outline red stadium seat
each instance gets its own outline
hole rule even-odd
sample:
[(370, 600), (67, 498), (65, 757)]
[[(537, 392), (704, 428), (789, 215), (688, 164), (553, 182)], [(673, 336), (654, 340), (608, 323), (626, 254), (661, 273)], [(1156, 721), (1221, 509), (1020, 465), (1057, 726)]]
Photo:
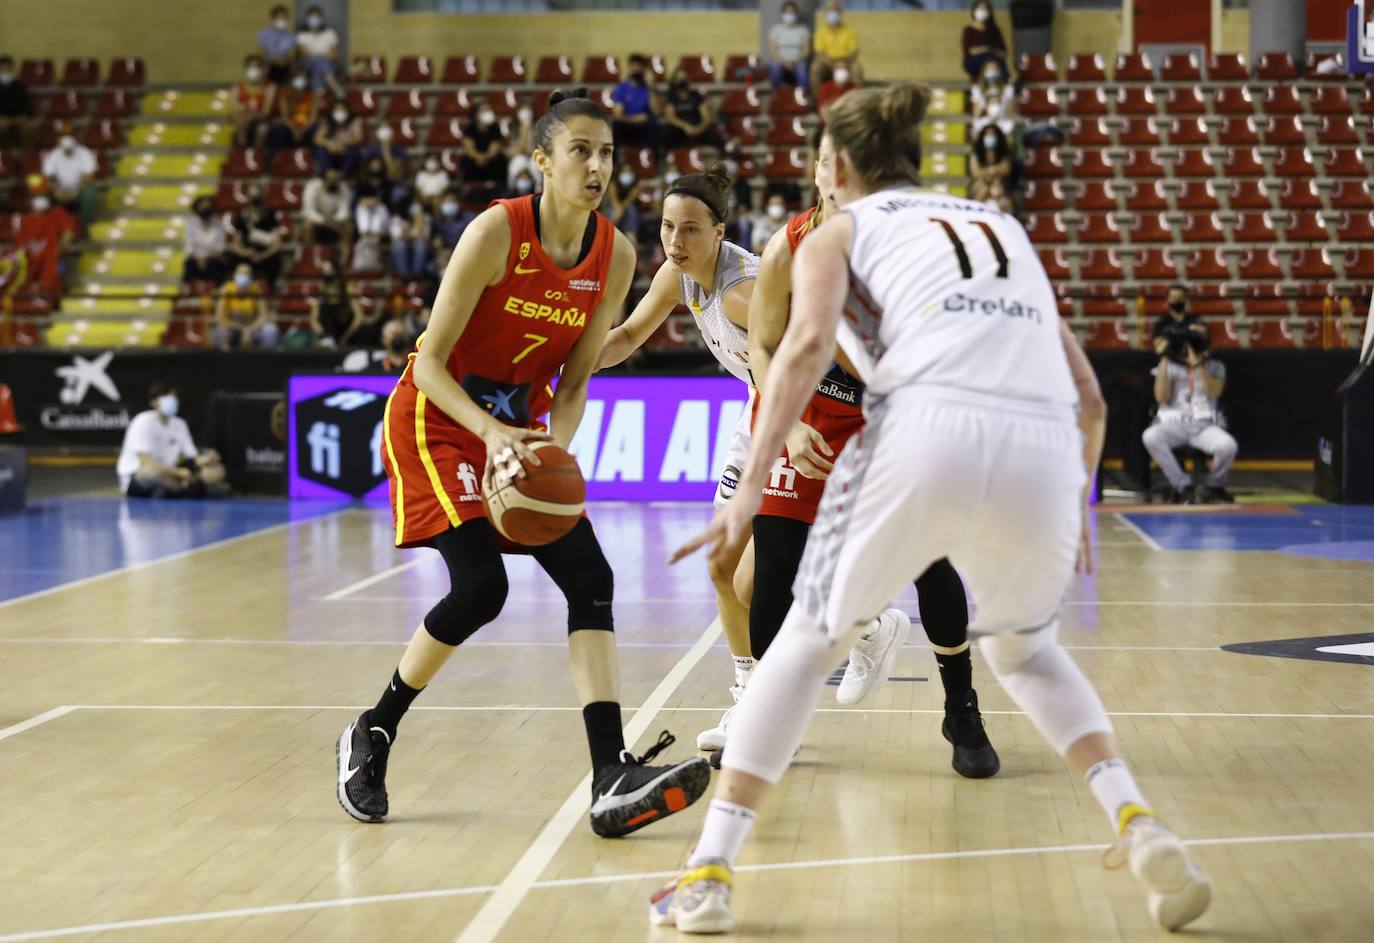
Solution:
[(352, 58), (349, 74), (349, 81), (353, 83), (366, 84), (381, 84), (387, 82), (387, 63), (385, 57), (357, 55)]
[[(438, 151), (441, 167), (452, 176), (457, 177), (461, 176), (463, 150), (458, 146), (449, 146)], [(431, 135), (434, 133), (431, 128)]]
[(1252, 116), (1238, 116), (1222, 118), (1218, 125), (1218, 139), (1222, 145), (1233, 147), (1254, 147), (1260, 145), (1259, 124), (1257, 117)]
[(1059, 115), (1059, 107), (1057, 95), (1053, 88), (1037, 87), (1022, 88), (1018, 101), (1019, 112), (1026, 117), (1044, 117)]
[(276, 154), (273, 160), (270, 171), (271, 175), (276, 178), (295, 179), (306, 178), (315, 176), (317, 171), (313, 152), (307, 148), (294, 148), (281, 151)]
[(1250, 285), (1243, 291), (1243, 308), (1247, 318), (1276, 317), (1286, 317), (1290, 312), (1285, 290), (1281, 284), (1270, 282), (1263, 282)]
[[(1343, 53), (1319, 52), (1309, 52), (1306, 57), (1304, 72), (1308, 81), (1322, 81), (1343, 82), (1349, 77), (1345, 65), (1345, 57)], [(1332, 72), (1321, 68), (1328, 60), (1334, 60), (1336, 68)]]
[(737, 55), (729, 55), (726, 61), (725, 70), (721, 80), (727, 82), (745, 82), (752, 83), (764, 80), (768, 75), (766, 67), (757, 54)]
[(722, 100), (721, 107), (721, 113), (726, 116), (735, 115), (758, 115), (761, 107), (761, 97), (757, 88), (752, 85), (742, 89), (734, 89), (727, 91)]
[(811, 168), (805, 148), (795, 147), (794, 148), (772, 149), (766, 153), (764, 172), (766, 177), (771, 180), (784, 179), (801, 179), (810, 175)]
[(1292, 277), (1296, 279), (1311, 280), (1333, 279), (1335, 275), (1330, 259), (1330, 254), (1327, 248), (1310, 247), (1293, 252), (1290, 262)]
[(1303, 126), (1302, 119), (1296, 116), (1271, 117), (1261, 124), (1265, 146), (1305, 146), (1307, 141)]
[(1161, 130), (1163, 126), (1159, 118), (1143, 118), (1127, 119), (1121, 123), (1118, 132), (1118, 141), (1121, 146), (1148, 147), (1157, 147), (1161, 142)]
[(1023, 206), (1027, 212), (1038, 213), (1066, 209), (1067, 201), (1062, 182), (1058, 180), (1029, 180), (1025, 185), (1023, 192)]
[(116, 121), (109, 119), (96, 118), (91, 121), (82, 134), (80, 140), (87, 146), (97, 150), (104, 150), (122, 147), (125, 142), (125, 136), (121, 125)]
[(1181, 225), (1182, 238), (1184, 242), (1207, 245), (1225, 242), (1225, 233), (1221, 226), (1216, 213), (1198, 213), (1189, 215)]
[(1237, 266), (1241, 278), (1245, 280), (1279, 280), (1284, 278), (1279, 251), (1272, 247), (1265, 248), (1256, 247), (1248, 249), (1241, 253), (1237, 260)]
[(680, 172), (685, 173), (695, 173), (703, 171), (707, 163), (707, 156), (701, 147), (677, 148), (671, 154)]
[(248, 190), (249, 186), (242, 181), (226, 181), (221, 182), (218, 187), (214, 199), (215, 212), (224, 213), (234, 211), (248, 204), (249, 200)]
[(743, 147), (748, 147), (758, 144), (761, 138), (761, 133), (759, 125), (760, 119), (753, 115), (746, 114), (733, 116), (727, 120), (726, 127), (729, 137)]
[(32, 59), (26, 58), (21, 61), (18, 77), (20, 81), (31, 87), (45, 87), (55, 84), (56, 78), (53, 60), (49, 59)]
[(1360, 144), (1360, 138), (1356, 126), (1356, 119), (1350, 115), (1339, 116), (1335, 115), (1329, 115), (1322, 118), (1317, 128), (1316, 135), (1318, 143), (1326, 147), (1339, 146), (1356, 146)]
[(1273, 219), (1268, 211), (1237, 214), (1232, 224), (1232, 240), (1236, 242), (1260, 242), (1271, 244), (1277, 241), (1278, 235)]
[(1178, 276), (1177, 259), (1183, 250), (1156, 248), (1144, 248), (1136, 251), (1133, 267), (1133, 279), (1138, 280), (1177, 280)]
[[(1279, 207), (1284, 210), (1309, 209), (1322, 209), (1321, 192), (1314, 180), (1304, 180), (1284, 179), (1278, 192)], [(1344, 184), (1343, 182), (1338, 182), (1332, 187), (1333, 205), (1340, 207), (1337, 196)], [(1349, 182), (1358, 187), (1353, 180)]]
[(1180, 210), (1214, 212), (1220, 209), (1217, 186), (1215, 180), (1184, 180), (1179, 182), (1175, 192), (1176, 204)]
[(1205, 317), (1216, 317), (1227, 316), (1233, 313), (1233, 305), (1226, 297), (1224, 284), (1199, 284), (1190, 290), (1190, 308), (1193, 312)]
[(456, 117), (465, 117), (471, 114), (474, 108), (475, 102), (473, 94), (464, 88), (451, 91), (443, 91), (437, 94), (433, 115), (436, 119)]
[(1338, 86), (1328, 86), (1318, 89), (1313, 95), (1310, 105), (1311, 110), (1314, 114), (1336, 116), (1348, 116), (1353, 112), (1350, 100), (1345, 88)]
[(667, 78), (667, 67), (666, 62), (661, 55), (655, 53), (648, 56), (648, 72), (651, 77), (650, 81), (666, 82)]
[(64, 86), (85, 88), (100, 85), (98, 61), (92, 58), (77, 58), (66, 60), (60, 84)]
[(416, 118), (401, 118), (390, 123), (395, 135), (395, 143), (409, 148), (418, 145), (420, 138), (420, 129)]
[(1167, 82), (1196, 82), (1202, 79), (1202, 59), (1197, 53), (1171, 53), (1165, 55), (1160, 68), (1160, 80)]
[(1293, 86), (1274, 86), (1265, 90), (1264, 94), (1261, 100), (1261, 108), (1266, 114), (1275, 115), (1301, 115), (1304, 111), (1302, 99), (1297, 88)]
[(1249, 78), (1249, 68), (1247, 60), (1243, 54), (1230, 53), (1217, 53), (1210, 56), (1207, 66), (1207, 79), (1212, 82), (1246, 82)]
[(1157, 148), (1131, 152), (1123, 169), (1124, 176), (1131, 178), (1163, 178), (1166, 173), (1161, 151)]
[(783, 86), (773, 92), (769, 100), (768, 109), (768, 114), (775, 118), (809, 114), (812, 110), (812, 105), (807, 95), (802, 89), (792, 86)]
[(1226, 280), (1231, 278), (1225, 249), (1218, 247), (1207, 247), (1194, 250), (1187, 255), (1185, 266), (1188, 279)]
[(221, 170), (221, 175), (226, 178), (239, 178), (258, 177), (263, 175), (267, 169), (264, 155), (255, 148), (235, 148), (230, 153)]
[(805, 144), (808, 138), (807, 130), (802, 118), (798, 116), (790, 118), (781, 118), (774, 121), (767, 134), (765, 141), (769, 146), (779, 146), (788, 147)]
[(303, 185), (300, 181), (290, 180), (291, 181), (273, 180), (268, 186), (264, 194), (264, 201), (265, 205), (280, 212), (294, 212), (300, 209)]
[(520, 95), (515, 89), (507, 88), (502, 90), (492, 90), (486, 97), (486, 103), (490, 105), (498, 116), (507, 117), (515, 114), (520, 104)]
[(400, 59), (396, 72), (392, 79), (395, 84), (406, 85), (431, 84), (435, 79), (435, 67), (431, 57), (423, 55), (416, 56), (405, 56)]
[(73, 89), (65, 89), (55, 93), (47, 104), (46, 117), (53, 119), (69, 119), (85, 114), (87, 107), (86, 98), (84, 94)]
[(1028, 216), (1025, 225), (1025, 229), (1031, 242), (1036, 245), (1067, 243), (1069, 239), (1068, 225), (1062, 213), (1033, 214)]
[(1078, 234), (1078, 241), (1085, 243), (1117, 243), (1121, 241), (1122, 229), (1112, 214), (1088, 214), (1083, 217)]
[(1227, 178), (1265, 176), (1265, 169), (1257, 148), (1239, 149), (1228, 151), (1222, 172)]
[[(657, 157), (653, 149), (649, 148), (630, 149), (623, 159), (627, 160), (635, 171), (638, 178), (643, 179), (656, 177), (658, 173), (658, 164)], [(683, 170), (684, 173), (692, 171)]]
[(1269, 211), (1272, 206), (1268, 185), (1261, 179), (1244, 179), (1229, 182), (1229, 204), (1232, 210), (1252, 210)]
[(1344, 243), (1365, 243), (1374, 242), (1374, 214), (1367, 212), (1341, 213), (1336, 221), (1337, 241)]
[(1297, 72), (1294, 62), (1290, 54), (1286, 52), (1267, 52), (1261, 54), (1256, 62), (1255, 75), (1257, 79), (1269, 82), (1279, 82), (1297, 79)]
[(517, 84), (527, 82), (528, 74), (523, 56), (517, 56), (498, 56), (493, 58), (487, 78), (487, 83), (498, 84)]
[(1201, 89), (1195, 86), (1169, 89), (1164, 102), (1165, 112), (1172, 116), (1203, 115), (1207, 110), (1206, 98)]
[(1052, 280), (1060, 280), (1069, 278), (1070, 274), (1068, 258), (1063, 249), (1040, 249), (1037, 253), (1046, 274)]
[(462, 118), (455, 117), (451, 118), (436, 118), (431, 124), (425, 142), (427, 148), (442, 148), (457, 147), (461, 145), (467, 120)]
[[(376, 92), (369, 88), (352, 87), (347, 90), (345, 100), (349, 109), (352, 114), (370, 118), (376, 116), (380, 107), (380, 101)], [(407, 93), (398, 91), (392, 94), (392, 100), (407, 98)], [(419, 91), (411, 91), (410, 95), (419, 95)]]
[(115, 87), (140, 87), (144, 85), (146, 80), (146, 67), (142, 58), (119, 58), (112, 61), (105, 85)]
[(1357, 248), (1346, 252), (1344, 258), (1344, 269), (1346, 278), (1374, 278), (1374, 249), (1369, 248), (1361, 249)]
[(1322, 211), (1298, 211), (1279, 218), (1283, 224), (1286, 238), (1289, 242), (1308, 243), (1326, 243), (1329, 237)]
[(1105, 83), (1106, 79), (1105, 61), (1100, 53), (1078, 53), (1070, 56), (1066, 77), (1068, 82), (1083, 83)]
[[(1118, 207), (1117, 195), (1112, 186), (1112, 181), (1102, 180), (1086, 180), (1078, 183), (1079, 188), (1075, 196), (1075, 208), (1079, 211), (1102, 211), (1115, 212)], [(1060, 181), (1052, 181), (1055, 186), (1060, 186)]]
[(1145, 87), (1122, 86), (1116, 90), (1115, 110), (1118, 115), (1127, 116), (1151, 116), (1157, 114), (1157, 106), (1155, 96), (1151, 88)]
[(1213, 103), (1213, 111), (1219, 115), (1248, 116), (1254, 114), (1254, 101), (1249, 89), (1243, 86), (1238, 87), (1223, 87), (1217, 90)]
[(1111, 178), (1115, 176), (1115, 163), (1105, 150), (1091, 150), (1077, 152), (1074, 169), (1074, 176), (1081, 178)]
[(716, 79), (716, 70), (713, 60), (709, 55), (699, 54), (683, 55), (679, 60), (676, 68), (683, 70), (691, 81), (695, 83), (714, 83)]
[(113, 89), (102, 92), (97, 102), (95, 113), (98, 117), (108, 118), (127, 117), (133, 115), (137, 107), (137, 101), (135, 96), (126, 89)]
[(1124, 277), (1124, 272), (1122, 250), (1115, 247), (1105, 248), (1089, 249), (1080, 256), (1079, 265), (1080, 278), (1085, 281), (1121, 281)]
[(1023, 85), (1038, 84), (1053, 84), (1059, 80), (1057, 65), (1053, 53), (1023, 53), (1019, 58), (1017, 70), (1019, 80)]
[(466, 85), (479, 83), (481, 79), (479, 61), (476, 56), (449, 56), (445, 61), (442, 77), (443, 84), (450, 85)]
[(1360, 148), (1344, 148), (1330, 150), (1322, 161), (1323, 172), (1329, 177), (1366, 177), (1368, 172)]
[(322, 275), (321, 266), (323, 261), (334, 254), (333, 247), (315, 246), (301, 247), (299, 256), (294, 260), (287, 273), (288, 278), (297, 279), (319, 279)]
[(1141, 180), (1125, 182), (1126, 206), (1129, 211), (1139, 213), (1157, 213), (1169, 210), (1168, 191), (1163, 180), (1159, 179), (1153, 181)]
[(536, 68), (535, 81), (542, 84), (565, 85), (572, 83), (574, 76), (572, 61), (570, 57), (564, 56), (543, 56), (538, 61)]
[(1110, 128), (1104, 118), (1084, 117), (1067, 119), (1063, 128), (1066, 138), (1073, 146), (1081, 148), (1097, 148), (1111, 146)]
[[(1335, 182), (1331, 188), (1329, 194), (1333, 208), (1346, 210), (1367, 211), (1374, 210), (1374, 196), (1369, 181), (1341, 180)], [(1310, 182), (1307, 186), (1315, 196), (1318, 192), (1315, 182)], [(1281, 205), (1288, 207), (1288, 202), (1282, 202)], [(1316, 205), (1320, 206), (1319, 196)]]
[(1175, 147), (1207, 147), (1210, 143), (1210, 137), (1206, 120), (1200, 117), (1194, 118), (1177, 118), (1169, 124), (1169, 145)]
[(1107, 94), (1102, 87), (1089, 87), (1087, 88), (1074, 88), (1069, 91), (1067, 99), (1067, 112), (1073, 116), (1104, 115), (1109, 113), (1109, 103)]
[(1177, 152), (1177, 156), (1173, 162), (1173, 175), (1177, 177), (1212, 177), (1216, 172), (1216, 166), (1209, 151), (1201, 149), (1188, 149)]
[(1114, 81), (1118, 83), (1148, 83), (1154, 80), (1153, 66), (1149, 56), (1142, 54), (1118, 54), (1115, 60), (1114, 73)]

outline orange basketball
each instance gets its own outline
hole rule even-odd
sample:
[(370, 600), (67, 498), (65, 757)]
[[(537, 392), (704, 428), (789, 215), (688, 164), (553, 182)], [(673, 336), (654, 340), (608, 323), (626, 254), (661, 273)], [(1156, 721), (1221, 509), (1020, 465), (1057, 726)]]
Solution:
[(549, 442), (531, 442), (542, 464), (523, 463), (526, 477), (502, 481), (485, 497), (489, 518), (500, 534), (521, 545), (536, 546), (551, 543), (570, 532), (583, 514), (586, 492), (586, 485), (576, 460), (565, 450)]

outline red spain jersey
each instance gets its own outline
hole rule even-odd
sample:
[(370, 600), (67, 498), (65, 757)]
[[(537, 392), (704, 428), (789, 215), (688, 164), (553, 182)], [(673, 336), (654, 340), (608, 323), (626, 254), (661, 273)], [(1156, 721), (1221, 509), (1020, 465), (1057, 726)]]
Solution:
[[(504, 279), (483, 291), (464, 330), (447, 360), (447, 370), (476, 404), (507, 425), (541, 429), (553, 398), (552, 384), (602, 299), (614, 254), (615, 228), (604, 215), (592, 214), (596, 229), (589, 252), (572, 269), (560, 269), (544, 252), (535, 230), (535, 196), (499, 201), (510, 221), (511, 247)], [(435, 407), (413, 383), (414, 353), (388, 401), (384, 421), (383, 459), (390, 481), (397, 547), (423, 546), (435, 536), (470, 519), (487, 516), (480, 483), (486, 459), (483, 440)]]

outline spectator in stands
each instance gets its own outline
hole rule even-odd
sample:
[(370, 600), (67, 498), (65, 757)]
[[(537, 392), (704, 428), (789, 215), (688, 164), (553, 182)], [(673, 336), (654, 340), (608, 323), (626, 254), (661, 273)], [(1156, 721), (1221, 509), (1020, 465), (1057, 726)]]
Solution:
[(381, 332), (386, 321), (384, 305), (374, 299), (366, 298), (361, 285), (354, 284), (349, 287), (349, 293), (354, 302), (349, 306), (352, 318), (341, 339), (341, 347), (377, 350), (381, 345)]
[(702, 92), (692, 86), (690, 77), (685, 69), (679, 68), (672, 74), (664, 104), (664, 122), (662, 143), (664, 147), (677, 147), (696, 143), (719, 148), (722, 138), (716, 129), (716, 116), (714, 106)]
[(658, 148), (658, 133), (657, 118), (660, 106), (648, 78), (648, 60), (643, 54), (635, 53), (628, 58), (627, 75), (612, 91), (613, 132), (617, 144), (625, 146)]
[(225, 275), (226, 234), (222, 219), (215, 214), (212, 198), (208, 195), (200, 195), (194, 201), (191, 214), (184, 224), (184, 256), (182, 278), (184, 283), (203, 281), (211, 282), (217, 287), (224, 281)]
[(26, 291), (54, 294), (59, 294), (64, 290), (65, 266), (64, 255), (77, 234), (77, 221), (65, 208), (51, 200), (46, 182), (35, 175), (29, 179), (30, 198), (28, 211), (22, 214), (14, 239), (25, 254), (26, 281), (23, 286)]
[(310, 326), (321, 346), (332, 348), (341, 346), (345, 336), (355, 321), (361, 321), (365, 316), (359, 300), (351, 295), (339, 269), (332, 258), (325, 258), (320, 264), (321, 283), (317, 295), (311, 298)]
[(532, 108), (528, 102), (522, 102), (517, 111), (516, 118), (511, 130), (510, 141), (507, 149), (508, 159), (508, 186), (513, 190), (515, 177), (523, 170), (527, 170), (533, 175), (537, 185), (542, 185), (542, 173), (533, 160), (534, 141), (533, 132), (535, 120)]
[(269, 25), (263, 28), (258, 34), (258, 48), (267, 66), (266, 80), (276, 85), (284, 85), (290, 79), (296, 55), (296, 34), (292, 31), (288, 7), (281, 5), (271, 8)]
[(811, 88), (818, 88), (825, 77), (841, 67), (845, 68), (856, 84), (862, 82), (862, 69), (858, 59), (858, 40), (853, 28), (844, 22), (843, 6), (837, 0), (831, 0), (824, 10), (824, 23), (816, 29), (813, 44), (814, 52), (810, 68)]
[(32, 146), (35, 124), (32, 103), (27, 87), (16, 75), (14, 59), (8, 55), (0, 55), (0, 147), (8, 146), (26, 149)]
[(621, 160), (614, 177), (607, 188), (601, 211), (624, 233), (634, 242), (638, 243), (638, 232), (640, 221), (638, 199), (643, 190), (643, 186), (633, 166), (626, 160)]
[(276, 96), (276, 87), (266, 81), (264, 64), (260, 55), (251, 54), (245, 58), (244, 79), (236, 85), (232, 104), (231, 121), (234, 127), (233, 144), (239, 147), (263, 147), (271, 117), (275, 114)]
[[(1186, 287), (1171, 284), (1168, 294), (1169, 311), (1157, 321), (1153, 334), (1154, 351), (1160, 357), (1155, 373), (1154, 393), (1158, 408), (1154, 422), (1143, 434), (1144, 445), (1169, 482), (1171, 503), (1229, 503), (1234, 500), (1225, 488), (1226, 477), (1238, 451), (1237, 441), (1223, 428), (1217, 402), (1225, 388), (1226, 372), (1223, 364), (1208, 357), (1208, 331), (1199, 318), (1188, 313)], [(1172, 451), (1188, 445), (1210, 455), (1213, 463), (1204, 484), (1194, 490)]]
[(977, 82), (988, 62), (996, 62), (1004, 78), (1010, 75), (1007, 65), (1007, 48), (1005, 40), (996, 22), (989, 0), (974, 0), (971, 9), (972, 22), (965, 26), (962, 36), (963, 68), (971, 84)]
[(755, 214), (751, 220), (751, 237), (753, 244), (752, 252), (761, 255), (769, 240), (787, 221), (788, 214), (786, 200), (782, 194), (774, 192), (766, 196), (763, 214)]
[(352, 115), (344, 102), (340, 101), (334, 103), (330, 112), (317, 131), (315, 137), (317, 166), (321, 172), (332, 167), (338, 169), (345, 178), (351, 178), (356, 170), (361, 157), (364, 131), (362, 118)]
[(213, 341), (216, 347), (227, 350), (239, 347), (250, 341), (253, 346), (266, 348), (276, 346), (280, 332), (277, 324), (269, 318), (269, 312), (258, 285), (254, 282), (251, 267), (245, 262), (235, 267), (233, 278), (220, 289), (215, 312), (216, 324), (213, 333)]
[(348, 186), (342, 181), (338, 169), (328, 169), (322, 175), (309, 181), (303, 190), (301, 203), (304, 226), (304, 240), (307, 245), (324, 244), (341, 246), (343, 254), (347, 255), (351, 238), (350, 205), (352, 201), (352, 194)]
[(809, 28), (801, 22), (797, 4), (788, 0), (782, 6), (780, 23), (773, 25), (769, 32), (769, 50), (768, 67), (771, 86), (775, 90), (787, 80), (803, 89), (807, 89), (809, 78), (807, 57), (811, 47), (811, 34)]
[(343, 94), (338, 82), (339, 62), (339, 37), (334, 28), (326, 23), (322, 8), (316, 4), (308, 9), (303, 28), (296, 35), (295, 40), (302, 67), (310, 78), (312, 86), (317, 90), (328, 90), (338, 97)]
[(248, 203), (234, 216), (228, 236), (227, 260), (234, 265), (245, 263), (250, 265), (254, 278), (271, 286), (277, 282), (282, 268), (286, 228), (279, 213), (265, 204), (261, 188), (251, 184), (248, 190)]
[(494, 109), (484, 102), (479, 108), (464, 135), (462, 146), (463, 152), (460, 162), (463, 179), (468, 182), (487, 182), (503, 188), (507, 185), (508, 158), (507, 153), (509, 142)]
[(385, 372), (399, 374), (409, 362), (409, 356), (414, 344), (413, 338), (409, 336), (404, 320), (392, 317), (383, 324), (380, 334), (380, 341), (384, 355), (377, 368)]
[(433, 225), (429, 214), (422, 203), (414, 201), (405, 217), (394, 217), (392, 224), (392, 268), (395, 273), (406, 279), (420, 278), (428, 269)]
[(352, 258), (352, 268), (360, 271), (379, 272), (384, 268), (383, 260), (386, 247), (391, 235), (391, 214), (382, 203), (379, 192), (369, 188), (359, 188), (355, 215), (356, 238)]
[(1000, 68), (993, 62), (988, 62), (971, 90), (970, 101), (972, 116), (977, 123), (988, 118), (998, 119), (1011, 116), (1015, 103), (1015, 91), (1005, 80)]
[(130, 498), (197, 498), (226, 495), (229, 491), (220, 457), (214, 450), (197, 451), (186, 421), (178, 416), (179, 402), (175, 388), (156, 382), (148, 390), (149, 409), (135, 415), (127, 426), (116, 467), (121, 491)]
[(846, 65), (841, 64), (831, 70), (829, 78), (816, 87), (815, 104), (818, 112), (823, 112), (824, 108), (850, 90), (859, 86), (853, 74)]
[(514, 197), (525, 196), (535, 192), (536, 183), (532, 174), (527, 169), (516, 176), (513, 184), (510, 190), (510, 195)]
[(421, 170), (415, 175), (414, 186), (415, 198), (429, 209), (434, 209), (438, 201), (450, 188), (454, 183), (443, 166), (438, 155), (432, 153), (427, 156)]
[(287, 147), (308, 147), (314, 138), (318, 116), (319, 96), (309, 86), (309, 79), (302, 72), (291, 77), (290, 84), (276, 95), (277, 120), (269, 130), (267, 140), (269, 149), (273, 151)]
[(1009, 189), (1013, 156), (1010, 144), (1006, 136), (996, 123), (987, 123), (975, 138), (972, 149), (971, 174), (971, 197), (977, 201), (988, 202), (993, 196), (994, 188), (1004, 195)]
[[(452, 189), (444, 193), (439, 204), (439, 211), (435, 219), (431, 235), (433, 253), (436, 261), (442, 250), (451, 250), (457, 243), (466, 227), (476, 218), (474, 214), (464, 209), (461, 205), (457, 191)], [(441, 275), (444, 267), (438, 266), (438, 270)]]
[(83, 231), (87, 228), (95, 212), (98, 196), (94, 183), (98, 167), (97, 157), (93, 151), (77, 141), (69, 124), (63, 124), (58, 147), (48, 152), (43, 159), (42, 170), (51, 190), (53, 199), (77, 216)]
[(407, 149), (396, 140), (394, 128), (384, 122), (375, 131), (375, 143), (369, 145), (363, 150), (364, 168), (360, 183), (367, 183), (377, 188), (383, 195), (383, 200), (393, 212), (401, 210), (411, 200), (411, 191), (407, 160)]

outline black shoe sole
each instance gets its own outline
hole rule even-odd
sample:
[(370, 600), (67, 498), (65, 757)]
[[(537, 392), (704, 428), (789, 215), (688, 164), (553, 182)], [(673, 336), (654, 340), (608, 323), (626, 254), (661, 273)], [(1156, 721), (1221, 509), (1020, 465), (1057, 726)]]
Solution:
[(723, 748), (712, 751), (708, 758), (708, 763), (712, 769), (719, 770), (722, 768), (723, 754)]
[(696, 757), (677, 765), (660, 779), (654, 788), (638, 801), (599, 813), (593, 812), (590, 817), (591, 828), (596, 835), (607, 838), (623, 837), (687, 808), (704, 794), (710, 782), (710, 767), (705, 758)]
[(942, 724), (942, 735), (954, 748), (951, 767), (962, 777), (972, 779), (982, 779), (994, 777), (1000, 770), (1000, 758), (991, 744), (984, 748), (969, 748), (961, 749), (950, 736), (946, 725)]
[(345, 739), (350, 737), (354, 729), (354, 724), (349, 724), (336, 742), (336, 798), (341, 808), (351, 817), (360, 822), (371, 824), (381, 823), (385, 821), (387, 813), (379, 815), (371, 815), (356, 808), (348, 798), (346, 784), (343, 780), (344, 770), (343, 750)]

